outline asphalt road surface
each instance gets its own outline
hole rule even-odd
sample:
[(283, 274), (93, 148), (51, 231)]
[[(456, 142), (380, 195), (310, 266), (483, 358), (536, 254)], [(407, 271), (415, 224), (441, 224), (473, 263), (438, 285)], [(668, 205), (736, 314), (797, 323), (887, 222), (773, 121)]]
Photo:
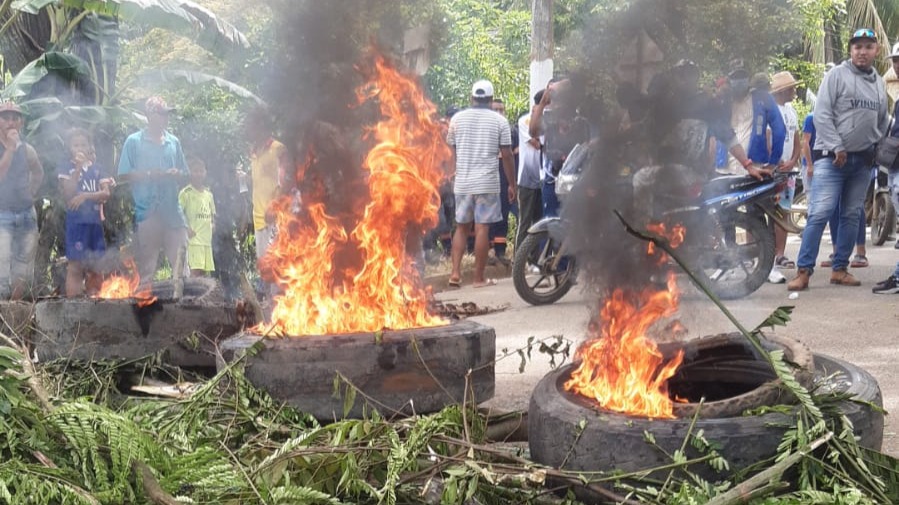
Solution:
[[(891, 274), (899, 258), (899, 251), (889, 242), (882, 247), (868, 246), (869, 267), (850, 270), (862, 283), (861, 288), (829, 285), (830, 269), (818, 268), (811, 281), (810, 289), (801, 293), (798, 299), (790, 300), (785, 285), (767, 284), (748, 298), (725, 303), (747, 328), (753, 328), (779, 306), (795, 305), (792, 321), (775, 332), (800, 340), (815, 352), (843, 359), (863, 367), (876, 378), (883, 392), (884, 406), (888, 412), (899, 412), (899, 295), (873, 295), (870, 287)], [(528, 305), (516, 295), (511, 279), (506, 278), (491, 286), (475, 289), (469, 286), (436, 294), (439, 300), (456, 302), (469, 301), (482, 306), (509, 306), (506, 310), (472, 319), (496, 329), (498, 355), (505, 348), (513, 354), (496, 364), (496, 396), (484, 405), (501, 410), (526, 410), (533, 387), (551, 369), (548, 355), (534, 351), (523, 372), (518, 372), (522, 360), (514, 351), (526, 346), (530, 336), (539, 339), (559, 335), (578, 343), (583, 342), (586, 326), (597, 303), (577, 285), (565, 298), (553, 305), (536, 307)], [(680, 318), (687, 329), (687, 339), (735, 330), (723, 314), (698, 292), (686, 285), (687, 279), (683, 275)], [(899, 457), (899, 420), (887, 415), (883, 451)], [(791, 237), (786, 254), (795, 260), (798, 253), (798, 239)], [(830, 244), (827, 238), (820, 250), (829, 252)], [(784, 270), (786, 277), (791, 278), (796, 270)]]

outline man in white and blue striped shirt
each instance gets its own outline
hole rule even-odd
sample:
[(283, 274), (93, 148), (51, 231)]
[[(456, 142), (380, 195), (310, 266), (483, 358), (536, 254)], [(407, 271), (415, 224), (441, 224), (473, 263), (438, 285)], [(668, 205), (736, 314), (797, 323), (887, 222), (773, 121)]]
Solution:
[(475, 83), (472, 89), (471, 107), (454, 115), (449, 126), (447, 141), (454, 149), (456, 220), (457, 224), (452, 247), (452, 271), (449, 284), (455, 287), (461, 285), (461, 263), (472, 228), (475, 232), (475, 271), (473, 287), (481, 287), (496, 283), (493, 279), (487, 280), (484, 275), (489, 245), (489, 233), (490, 225), (501, 220), (500, 187), (500, 177), (496, 165), (497, 156), (501, 156), (504, 171), (509, 182), (508, 195), (510, 201), (515, 202), (517, 187), (514, 170), (510, 124), (504, 117), (491, 109), (494, 91), (490, 81), (482, 80)]

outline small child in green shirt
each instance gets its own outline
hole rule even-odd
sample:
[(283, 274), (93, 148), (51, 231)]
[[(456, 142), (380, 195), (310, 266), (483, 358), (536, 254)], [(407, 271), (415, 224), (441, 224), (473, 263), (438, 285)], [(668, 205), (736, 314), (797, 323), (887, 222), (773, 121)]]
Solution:
[(206, 172), (205, 162), (197, 158), (192, 158), (187, 161), (190, 174), (190, 184), (181, 190), (179, 197), (179, 202), (182, 208), (187, 222), (189, 239), (187, 249), (187, 260), (192, 277), (201, 277), (215, 271), (212, 249), (212, 242), (215, 214), (215, 206), (212, 192), (205, 186)]

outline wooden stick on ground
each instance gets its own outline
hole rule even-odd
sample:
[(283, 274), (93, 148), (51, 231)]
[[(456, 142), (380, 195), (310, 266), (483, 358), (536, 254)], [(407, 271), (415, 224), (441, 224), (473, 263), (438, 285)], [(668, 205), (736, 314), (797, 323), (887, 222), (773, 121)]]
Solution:
[(187, 252), (186, 245), (182, 245), (178, 250), (173, 267), (173, 298), (176, 302), (181, 299), (183, 295), (184, 281), (183, 271), (185, 267), (186, 256)]
[(264, 312), (256, 296), (256, 294), (249, 281), (245, 272), (241, 272), (239, 276), (240, 289), (246, 302), (250, 304), (254, 315), (256, 324), (261, 324), (265, 322), (265, 317)]
[(785, 471), (832, 438), (833, 433), (829, 432), (822, 437), (814, 441), (807, 447), (795, 452), (776, 464), (739, 484), (727, 492), (717, 496), (709, 501), (707, 505), (734, 505), (746, 503), (754, 496), (757, 489), (773, 485), (777, 487), (775, 480), (780, 478)]
[(179, 505), (179, 502), (175, 499), (163, 489), (153, 474), (150, 468), (144, 463), (138, 460), (134, 460), (132, 464), (133, 469), (141, 480), (144, 490), (151, 502), (160, 505)]

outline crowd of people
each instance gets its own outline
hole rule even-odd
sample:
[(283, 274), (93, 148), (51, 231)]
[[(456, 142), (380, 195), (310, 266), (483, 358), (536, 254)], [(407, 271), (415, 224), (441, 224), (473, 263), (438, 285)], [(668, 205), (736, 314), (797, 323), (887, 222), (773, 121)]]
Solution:
[[(121, 149), (117, 170), (112, 172), (98, 162), (92, 134), (85, 129), (73, 128), (64, 134), (67, 158), (57, 169), (60, 198), (65, 207), (64, 248), (66, 269), (64, 294), (69, 297), (98, 294), (105, 273), (133, 263), (142, 284), (156, 279), (160, 253), (164, 253), (174, 277), (211, 276), (216, 270), (213, 242), (217, 212), (214, 195), (207, 184), (207, 168), (203, 158), (185, 155), (179, 140), (169, 129), (169, 118), (173, 110), (162, 97), (154, 96), (145, 101), (146, 127), (128, 136)], [(35, 149), (20, 138), (25, 116), (19, 106), (10, 101), (0, 104), (0, 298), (18, 300), (26, 297), (34, 276), (38, 229), (35, 203), (46, 173)], [(249, 140), (250, 178), (252, 182), (252, 221), (258, 258), (264, 254), (273, 237), (273, 216), (265, 214), (269, 204), (294, 186), (283, 183), (291, 172), (286, 147), (272, 137), (271, 117), (262, 107), (251, 110), (243, 124), (245, 138)], [(103, 222), (105, 218), (104, 206), (117, 184), (128, 186), (133, 200), (134, 244), (126, 254), (108, 255)], [(109, 257), (115, 257), (119, 264), (110, 267)]]
[[(675, 171), (684, 185), (718, 175), (749, 175), (760, 179), (779, 171), (799, 171), (810, 204), (797, 262), (786, 256), (787, 237), (793, 230), (785, 214), (790, 211), (795, 190), (794, 178), (779, 198), (782, 219), (775, 220), (775, 264), (767, 280), (772, 283), (786, 283), (791, 292), (807, 289), (816, 266), (822, 233), (829, 222), (834, 252), (819, 266), (831, 269), (830, 285), (857, 286), (861, 284), (849, 268), (866, 268), (864, 199), (874, 169), (876, 149), (885, 135), (899, 136), (899, 124), (892, 127), (884, 81), (873, 66), (881, 47), (872, 29), (856, 30), (849, 42), (850, 58), (839, 65), (828, 65), (813, 111), (802, 122), (793, 104), (799, 82), (789, 71), (750, 73), (741, 60), (734, 61), (728, 75), (716, 81), (715, 90), (703, 90), (699, 83), (701, 71), (694, 63), (683, 59), (651, 83), (646, 94), (635, 95), (631, 88), (620, 90), (619, 101), (630, 117), (621, 123), (641, 124), (656, 141), (643, 169), (634, 174), (634, 199), (648, 206), (665, 172)], [(447, 140), (454, 149), (456, 233), (452, 240), (453, 264), (450, 286), (460, 285), (460, 262), (473, 224), (476, 237), (474, 287), (491, 284), (484, 276), (489, 225), (507, 219), (499, 211), (501, 202), (517, 200), (518, 244), (529, 226), (542, 217), (557, 215), (559, 204), (554, 191), (554, 178), (572, 146), (595, 138), (594, 128), (577, 112), (578, 104), (564, 98), (571, 81), (563, 77), (535, 95), (532, 110), (517, 121), (519, 142), (514, 145), (503, 117), (488, 110), (495, 101), (489, 81), (474, 84), (470, 108), (450, 121)], [(873, 287), (874, 294), (899, 293), (899, 264), (893, 274)], [(888, 57), (899, 74), (899, 43)], [(516, 155), (517, 174), (512, 178), (507, 161)], [(784, 272), (790, 270), (797, 272), (788, 283)], [(899, 166), (891, 166), (891, 183)], [(891, 116), (899, 117), (899, 103)]]
[[(874, 67), (880, 44), (872, 30), (860, 29), (849, 39), (849, 60), (827, 67), (813, 110), (802, 122), (792, 104), (800, 82), (787, 71), (751, 74), (739, 60), (711, 91), (700, 87), (700, 68), (683, 59), (649, 85), (647, 93), (636, 98), (625, 88), (617, 97), (627, 115), (621, 122), (640, 125), (641, 118), (663, 109), (672, 121), (652, 121), (641, 126), (656, 137), (651, 161), (634, 175), (634, 197), (650, 202), (654, 186), (666, 170), (678, 170), (685, 183), (724, 174), (765, 177), (776, 171), (800, 170), (810, 204), (797, 262), (786, 257), (788, 227), (778, 220), (775, 238), (776, 261), (768, 282), (785, 283), (784, 270), (797, 270), (786, 287), (793, 292), (808, 288), (817, 263), (821, 238), (829, 222), (834, 252), (819, 266), (831, 268), (830, 284), (845, 286), (861, 285), (848, 269), (868, 267), (864, 244), (865, 227), (864, 202), (878, 146), (886, 135), (899, 137), (899, 124), (892, 124), (884, 82)], [(460, 287), (462, 258), (468, 250), (475, 254), (474, 288), (495, 283), (484, 274), (489, 260), (509, 266), (506, 247), (510, 212), (517, 216), (516, 246), (520, 245), (529, 227), (542, 218), (560, 213), (553, 183), (571, 148), (597, 138), (596, 128), (581, 115), (570, 77), (559, 77), (534, 96), (530, 111), (511, 123), (505, 118), (505, 106), (488, 80), (474, 82), (468, 107), (446, 112), (446, 141), (452, 147), (451, 178), (440, 190), (439, 226), (425, 237), (425, 255), (451, 257), (450, 286)], [(65, 135), (68, 160), (57, 169), (60, 193), (65, 204), (66, 296), (96, 294), (103, 276), (95, 264), (107, 253), (103, 227), (104, 205), (116, 184), (128, 184), (134, 201), (135, 261), (141, 280), (153, 280), (162, 251), (176, 276), (205, 276), (216, 270), (212, 244), (217, 206), (207, 184), (204, 160), (185, 156), (178, 138), (168, 130), (171, 107), (159, 96), (145, 101), (146, 127), (129, 136), (122, 147), (115, 178), (99, 165), (90, 131), (73, 129)], [(20, 138), (25, 119), (20, 108), (10, 101), (0, 103), (0, 298), (22, 299), (32, 278), (38, 233), (34, 201), (45, 175), (35, 149)], [(261, 107), (248, 115), (243, 125), (249, 144), (252, 212), (257, 258), (263, 257), (275, 233), (268, 205), (291, 188), (289, 150), (272, 136), (271, 118)], [(893, 274), (873, 287), (874, 293), (899, 293), (899, 264)], [(794, 188), (789, 186), (779, 200), (784, 212), (789, 211)], [(888, 57), (899, 74), (899, 43)], [(899, 102), (891, 117), (899, 117)]]

